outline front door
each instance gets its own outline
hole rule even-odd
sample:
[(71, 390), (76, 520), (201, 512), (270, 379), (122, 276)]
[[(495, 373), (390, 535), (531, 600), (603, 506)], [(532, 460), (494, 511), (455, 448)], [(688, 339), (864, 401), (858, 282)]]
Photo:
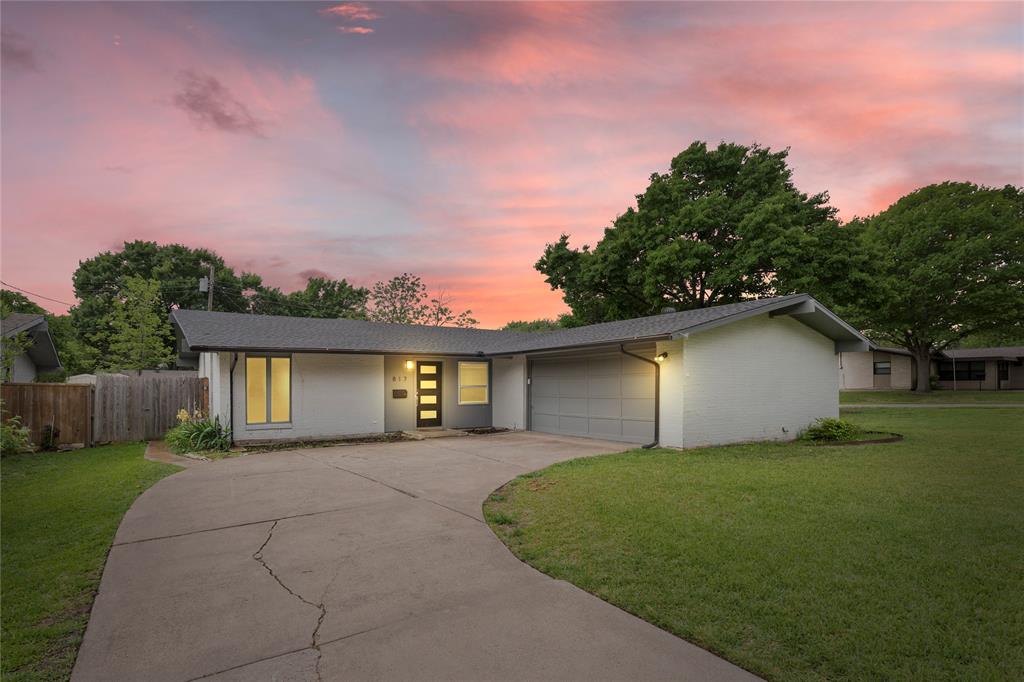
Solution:
[(437, 361), (419, 361), (417, 365), (417, 387), (417, 405), (416, 424), (417, 428), (430, 427), (439, 427), (442, 423), (441, 415), (442, 395), (442, 363)]

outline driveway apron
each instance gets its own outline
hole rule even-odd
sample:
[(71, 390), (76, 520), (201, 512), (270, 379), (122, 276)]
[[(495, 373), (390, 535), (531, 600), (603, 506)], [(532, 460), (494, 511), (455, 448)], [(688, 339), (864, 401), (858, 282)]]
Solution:
[(73, 674), (74, 681), (121, 680), (599, 679), (751, 680), (754, 676), (564, 582), (547, 577), (517, 560), (483, 523), (481, 504), (490, 492), (517, 475), (566, 459), (622, 451), (623, 444), (529, 433), (512, 433), (473, 437), (304, 449), (247, 456), (196, 466), (161, 481), (138, 499), (119, 527)]

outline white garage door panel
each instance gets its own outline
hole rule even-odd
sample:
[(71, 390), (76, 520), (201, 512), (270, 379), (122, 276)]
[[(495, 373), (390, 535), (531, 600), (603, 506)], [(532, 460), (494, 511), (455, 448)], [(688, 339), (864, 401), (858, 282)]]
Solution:
[(567, 435), (586, 436), (636, 443), (645, 443), (654, 440), (654, 368), (647, 363), (622, 355), (608, 355), (579, 359), (541, 359), (533, 361), (531, 367), (531, 426), (533, 430)]

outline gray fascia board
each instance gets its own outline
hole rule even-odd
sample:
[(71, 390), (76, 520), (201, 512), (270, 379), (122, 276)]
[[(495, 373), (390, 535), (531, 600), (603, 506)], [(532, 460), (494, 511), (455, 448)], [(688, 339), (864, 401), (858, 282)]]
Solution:
[(835, 352), (864, 352), (873, 351), (872, 344), (858, 340), (835, 340)]
[(486, 354), (486, 358), (505, 357), (517, 355), (534, 356), (549, 354), (557, 354), (581, 350), (598, 350), (604, 348), (617, 351), (620, 346), (655, 342), (661, 340), (671, 340), (671, 336), (666, 334), (651, 336), (635, 337), (618, 341), (603, 341), (581, 344), (540, 348), (527, 351), (503, 352), (494, 352)]
[(389, 351), (358, 349), (310, 348), (285, 347), (269, 348), (230, 346), (193, 346), (188, 346), (192, 352), (226, 352), (249, 353), (290, 353), (295, 354), (308, 353), (312, 354), (379, 355), (419, 356), (468, 357), (492, 357), (480, 351), (464, 352), (440, 352), (417, 350), (405, 350)]

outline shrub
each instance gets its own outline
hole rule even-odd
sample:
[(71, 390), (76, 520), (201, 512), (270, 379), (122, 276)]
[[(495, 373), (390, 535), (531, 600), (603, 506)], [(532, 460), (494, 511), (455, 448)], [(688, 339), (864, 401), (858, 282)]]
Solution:
[(860, 433), (860, 429), (854, 424), (846, 420), (833, 418), (820, 418), (813, 425), (809, 427), (799, 437), (804, 440), (817, 441), (840, 441), (853, 439)]
[(194, 416), (182, 421), (165, 435), (165, 440), (172, 451), (179, 453), (211, 451), (227, 451), (231, 445), (231, 430), (220, 425), (219, 418), (203, 418), (198, 413)]
[(30, 438), (30, 429), (21, 425), (21, 417), (14, 416), (1, 422), (0, 424), (0, 454), (4, 455), (17, 454), (32, 452), (33, 449)]

